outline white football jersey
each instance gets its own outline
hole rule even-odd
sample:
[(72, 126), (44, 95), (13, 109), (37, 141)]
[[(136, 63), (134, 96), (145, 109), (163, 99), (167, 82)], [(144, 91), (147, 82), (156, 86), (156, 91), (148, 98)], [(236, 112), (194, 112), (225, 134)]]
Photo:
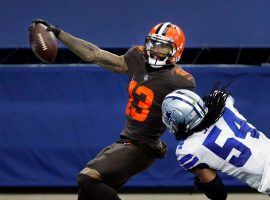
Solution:
[(225, 110), (221, 118), (213, 125), (207, 129), (207, 130), (195, 133), (184, 140), (181, 140), (176, 150), (176, 154), (178, 162), (184, 169), (188, 170), (193, 168), (200, 164), (205, 163), (212, 169), (219, 170), (240, 180), (245, 182), (252, 187), (258, 189), (259, 192), (270, 193), (270, 140), (261, 132), (256, 129), (253, 125), (249, 124), (243, 116), (234, 107), (234, 99), (230, 96), (226, 102)]

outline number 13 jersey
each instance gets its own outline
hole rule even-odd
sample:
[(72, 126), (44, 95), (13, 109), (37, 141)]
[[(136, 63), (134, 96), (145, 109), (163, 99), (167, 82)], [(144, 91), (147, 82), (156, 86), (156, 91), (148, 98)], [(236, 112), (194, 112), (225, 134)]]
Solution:
[(201, 164), (207, 164), (210, 168), (221, 171), (227, 174), (235, 177), (261, 192), (268, 193), (270, 192), (270, 141), (262, 132), (258, 131), (255, 127), (248, 123), (244, 117), (234, 107), (234, 101), (232, 97), (229, 97), (226, 102), (225, 109), (220, 119), (213, 125), (207, 129), (207, 130), (195, 133), (184, 140), (181, 140), (176, 150), (176, 154), (178, 162), (184, 169), (189, 170)]
[[(121, 135), (139, 143), (156, 153), (162, 151), (162, 147), (160, 137), (166, 129), (162, 122), (161, 104), (165, 96), (176, 89), (186, 89), (193, 90), (195, 87), (195, 82), (193, 77), (188, 73), (179, 67), (173, 65), (155, 70), (151, 70), (151, 67), (147, 65), (143, 56), (143, 46), (135, 46), (128, 51), (125, 55), (125, 59), (127, 63), (129, 76), (131, 81), (130, 81), (128, 89), (129, 97), (125, 112), (126, 116), (126, 122), (125, 127)], [(159, 156), (163, 155), (156, 155)]]

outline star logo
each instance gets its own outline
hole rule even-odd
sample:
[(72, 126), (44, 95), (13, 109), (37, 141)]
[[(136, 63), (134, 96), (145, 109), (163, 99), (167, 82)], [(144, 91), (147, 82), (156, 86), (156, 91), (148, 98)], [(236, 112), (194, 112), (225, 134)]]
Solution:
[(173, 121), (174, 121), (172, 117), (172, 116), (175, 111), (174, 110), (172, 111), (171, 112), (167, 110), (165, 114), (167, 119), (169, 123)]
[(167, 111), (166, 113), (166, 117), (170, 120), (171, 118), (172, 112)]

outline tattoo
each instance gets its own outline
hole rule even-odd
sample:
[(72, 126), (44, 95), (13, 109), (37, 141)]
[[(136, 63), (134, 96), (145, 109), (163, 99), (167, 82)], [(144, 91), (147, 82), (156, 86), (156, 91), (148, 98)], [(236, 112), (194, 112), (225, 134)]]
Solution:
[(123, 55), (119, 56), (117, 55), (101, 49), (95, 45), (86, 41), (83, 40), (75, 37), (63, 31), (61, 31), (58, 37), (59, 40), (64, 44), (73, 52), (83, 60), (90, 63), (95, 63), (104, 68), (112, 71), (121, 73), (125, 73), (128, 71), (127, 64), (125, 60)]
[(112, 71), (121, 73), (125, 73), (128, 71), (127, 64), (124, 58), (124, 55), (120, 56), (114, 54), (101, 49), (99, 49), (99, 51), (97, 53), (97, 59), (96, 64), (97, 64), (107, 69)]

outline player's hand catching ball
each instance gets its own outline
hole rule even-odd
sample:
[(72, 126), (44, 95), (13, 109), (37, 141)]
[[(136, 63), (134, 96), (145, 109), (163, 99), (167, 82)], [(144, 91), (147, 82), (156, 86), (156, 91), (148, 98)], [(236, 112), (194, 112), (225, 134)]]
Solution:
[(58, 27), (53, 25), (42, 19), (34, 19), (36, 20), (31, 21), (35, 24), (39, 23), (44, 25), (46, 26), (48, 31), (52, 31), (56, 37), (58, 37), (61, 31), (62, 30)]
[(54, 63), (54, 62), (56, 58), (58, 49), (57, 45), (57, 41), (56, 37), (60, 35), (61, 29), (46, 22), (46, 21), (39, 19), (33, 21), (29, 28), (29, 38), (30, 46), (34, 54), (42, 61), (46, 63)]

